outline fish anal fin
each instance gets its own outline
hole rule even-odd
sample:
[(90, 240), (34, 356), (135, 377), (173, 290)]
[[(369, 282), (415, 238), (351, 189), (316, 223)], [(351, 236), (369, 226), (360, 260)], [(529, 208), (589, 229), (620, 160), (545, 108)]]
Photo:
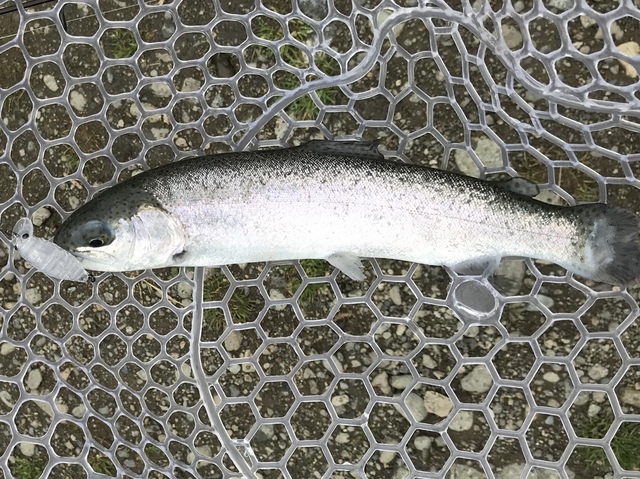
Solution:
[(301, 146), (302, 149), (309, 151), (331, 155), (340, 155), (371, 159), (384, 159), (384, 156), (378, 151), (378, 141), (342, 141), (320, 140), (312, 140)]
[(484, 277), (491, 276), (496, 271), (500, 263), (501, 257), (483, 257), (465, 261), (452, 266), (452, 269), (458, 273), (463, 275), (486, 276)]
[(326, 259), (331, 265), (338, 269), (352, 280), (357, 281), (362, 281), (366, 278), (363, 271), (364, 267), (359, 257), (349, 253), (337, 253), (330, 256)]

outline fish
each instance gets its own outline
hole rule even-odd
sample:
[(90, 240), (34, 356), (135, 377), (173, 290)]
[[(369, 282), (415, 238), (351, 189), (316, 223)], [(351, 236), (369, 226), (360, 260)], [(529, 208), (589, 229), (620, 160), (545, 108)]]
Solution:
[(68, 217), (56, 232), (53, 242), (70, 253), (88, 270), (116, 272), (173, 266), (207, 266), (283, 260), (324, 259), (354, 280), (364, 279), (362, 258), (380, 258), (451, 267), (455, 270), (495, 268), (503, 257), (528, 257), (554, 263), (582, 277), (615, 285), (632, 285), (640, 276), (639, 224), (636, 215), (629, 210), (601, 203), (566, 206), (547, 204), (534, 199), (538, 186), (520, 177), (506, 182), (487, 181), (447, 171), (384, 158), (375, 142), (314, 140), (297, 147), (230, 153), (185, 159), (144, 172), (102, 191)]

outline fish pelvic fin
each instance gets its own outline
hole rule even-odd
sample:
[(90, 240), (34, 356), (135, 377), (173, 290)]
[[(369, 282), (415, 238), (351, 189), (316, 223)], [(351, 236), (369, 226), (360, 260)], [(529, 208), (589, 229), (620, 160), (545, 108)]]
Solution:
[(594, 274), (588, 275), (593, 279), (611, 284), (625, 286), (640, 281), (640, 245), (637, 238), (640, 233), (640, 225), (635, 214), (622, 208), (600, 204), (575, 206), (573, 209), (586, 225), (591, 225), (591, 231), (585, 246), (584, 265), (587, 270), (591, 269)]
[(384, 156), (378, 151), (378, 141), (342, 141), (320, 140), (312, 140), (299, 147), (305, 150), (317, 153), (321, 153), (331, 155), (357, 157), (367, 159), (384, 159)]
[(331, 265), (338, 269), (352, 280), (357, 281), (362, 281), (366, 278), (363, 271), (364, 267), (360, 259), (355, 255), (348, 253), (337, 253), (330, 256), (326, 259)]

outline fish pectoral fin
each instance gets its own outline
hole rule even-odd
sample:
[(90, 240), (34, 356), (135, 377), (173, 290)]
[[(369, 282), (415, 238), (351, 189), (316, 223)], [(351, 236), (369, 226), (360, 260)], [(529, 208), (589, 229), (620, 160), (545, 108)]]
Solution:
[(331, 265), (338, 269), (352, 280), (357, 281), (362, 281), (366, 278), (363, 271), (364, 267), (360, 259), (355, 255), (348, 253), (337, 253), (330, 256), (326, 259)]
[(535, 183), (531, 181), (521, 177), (516, 177), (508, 180), (499, 182), (498, 185), (502, 188), (508, 191), (530, 197), (536, 197), (540, 192), (539, 186)]
[(301, 146), (302, 149), (313, 152), (331, 155), (342, 155), (370, 159), (385, 159), (378, 149), (378, 142), (374, 141), (342, 141), (320, 140), (312, 140)]

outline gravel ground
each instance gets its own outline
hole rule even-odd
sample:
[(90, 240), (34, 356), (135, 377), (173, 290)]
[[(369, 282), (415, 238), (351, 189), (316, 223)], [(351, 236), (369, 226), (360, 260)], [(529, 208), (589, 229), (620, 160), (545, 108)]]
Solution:
[[(215, 429), (220, 423), (264, 478), (281, 477), (284, 466), (292, 478), (320, 477), (331, 468), (335, 477), (400, 478), (445, 470), (450, 478), (520, 478), (526, 465), (535, 464), (526, 478), (556, 478), (560, 467), (572, 478), (613, 477), (611, 460), (589, 438), (640, 448), (640, 431), (629, 414), (640, 414), (640, 368), (628, 364), (640, 357), (637, 288), (625, 291), (567, 275), (558, 265), (505, 259), (495, 280), (495, 296), (483, 320), (454, 308), (454, 287), (462, 278), (442, 268), (383, 260), (366, 263), (366, 281), (354, 283), (322, 261), (240, 265), (197, 271), (179, 268), (100, 275), (95, 283), (59, 282), (33, 271), (7, 243), (14, 222), (30, 213), (38, 236), (51, 237), (66, 215), (104, 187), (140, 172), (190, 155), (225, 152), (274, 99), (261, 103), (271, 80), (282, 86), (288, 79), (261, 73), (275, 63), (273, 46), (248, 49), (242, 58), (231, 51), (248, 33), (234, 21), (221, 21), (205, 32), (183, 26), (205, 25), (222, 12), (240, 15), (254, 10), (251, 1), (222, 1), (215, 13), (208, 1), (190, 0), (141, 11), (137, 3), (106, 0), (97, 4), (70, 4), (64, 8), (66, 34), (44, 14), (30, 16), (24, 28), (23, 46), (0, 51), (1, 132), (0, 137), (0, 243), (2, 332), (0, 351), (0, 443), (5, 477), (36, 478), (49, 464), (48, 478), (86, 477), (85, 470), (118, 477), (224, 477), (238, 471)], [(530, 115), (508, 95), (499, 95), (500, 109), (486, 111), (490, 93), (477, 65), (466, 72), (485, 107), (460, 82), (446, 83), (444, 73), (462, 79), (460, 50), (443, 21), (434, 20), (438, 34), (415, 18), (393, 29), (399, 49), (384, 45), (379, 64), (360, 80), (295, 103), (269, 121), (256, 137), (265, 144), (294, 144), (327, 135), (376, 139), (389, 156), (473, 175), (515, 173), (543, 185), (542, 200), (557, 203), (603, 200), (640, 212), (640, 195), (632, 183), (636, 163), (621, 161), (619, 154), (640, 155), (637, 118), (624, 116), (629, 126), (595, 131), (587, 142), (577, 125), (606, 121), (611, 115), (558, 106), (557, 116), (538, 115), (547, 135), (523, 133), (517, 122), (531, 122)], [(598, 25), (585, 17), (568, 23), (570, 40), (585, 54), (604, 47)], [(254, 34), (267, 41), (282, 38), (282, 27), (270, 18), (292, 11), (287, 0), (263, 1), (272, 13), (251, 21)], [(553, 25), (543, 19), (530, 23), (529, 33), (536, 48), (544, 54), (563, 42)], [(568, 58), (557, 65), (564, 82), (576, 88), (592, 78), (581, 63)], [(615, 44), (640, 41), (639, 22), (628, 16), (611, 25)], [(354, 38), (336, 21), (323, 31), (334, 53), (349, 51)], [(623, 64), (613, 59), (597, 66), (605, 79), (616, 86), (632, 82)], [(514, 92), (537, 112), (549, 112), (550, 104), (515, 81)], [(20, 18), (14, 13), (0, 16), (0, 46), (13, 40)], [(497, 83), (505, 83), (506, 69), (495, 55), (485, 51), (483, 61)], [(524, 41), (516, 21), (501, 25), (508, 47), (516, 51)], [(322, 2), (300, 1), (299, 8), (310, 20), (324, 18)], [(288, 22), (294, 37), (313, 45), (308, 24)], [(291, 46), (279, 53), (295, 68), (308, 59)], [(462, 28), (461, 38), (470, 55), (479, 53), (479, 39)], [(358, 22), (357, 38), (370, 45), (373, 32), (364, 19)], [(139, 20), (133, 33), (115, 22), (102, 33), (101, 23), (133, 20)], [(375, 91), (380, 84), (389, 94), (354, 100), (357, 92)], [(638, 470), (640, 462), (615, 454), (623, 469)], [(543, 76), (542, 63), (523, 64), (530, 76)], [(459, 115), (488, 128), (465, 130)], [(233, 77), (245, 63), (257, 69), (252, 75)], [(349, 15), (351, 2), (335, 1), (338, 12)], [(528, 12), (531, 2), (514, 2), (515, 12)], [(599, 12), (613, 10), (614, 2), (598, 2)], [(430, 47), (439, 51), (438, 61), (422, 54)], [(319, 117), (313, 101), (329, 105)], [(335, 75), (331, 62), (315, 58)], [(557, 1), (549, 8), (560, 13), (563, 2)], [(448, 145), (458, 146), (443, 162)], [(47, 12), (52, 3), (29, 10)], [(524, 147), (522, 136), (540, 155)]]

